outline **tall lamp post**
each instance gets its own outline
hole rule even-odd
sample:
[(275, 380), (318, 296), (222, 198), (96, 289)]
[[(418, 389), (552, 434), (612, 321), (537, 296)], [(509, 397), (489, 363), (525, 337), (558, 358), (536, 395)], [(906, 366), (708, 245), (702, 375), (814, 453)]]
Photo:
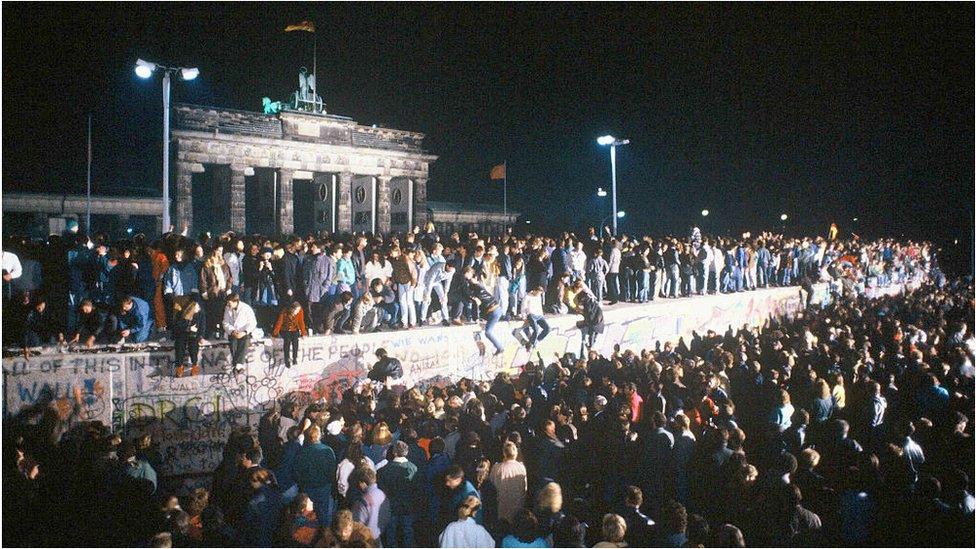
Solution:
[(163, 157), (162, 196), (163, 205), (162, 222), (162, 233), (168, 232), (171, 226), (170, 217), (169, 176), (169, 140), (170, 106), (171, 75), (177, 72), (184, 81), (189, 81), (199, 77), (199, 68), (169, 67), (139, 59), (136, 60), (135, 72), (140, 78), (147, 79), (151, 77), (155, 71), (159, 70), (163, 72)]
[(603, 135), (596, 140), (598, 144), (604, 146), (610, 146), (611, 171), (612, 181), (611, 189), (612, 199), (612, 227), (614, 236), (617, 236), (617, 203), (616, 180), (615, 155), (615, 150), (617, 146), (627, 145), (631, 142), (626, 139), (617, 139), (610, 135)]

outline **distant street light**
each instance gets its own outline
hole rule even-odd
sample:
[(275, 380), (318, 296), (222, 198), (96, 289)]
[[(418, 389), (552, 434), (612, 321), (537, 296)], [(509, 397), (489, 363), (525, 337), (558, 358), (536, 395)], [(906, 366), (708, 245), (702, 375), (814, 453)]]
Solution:
[(602, 146), (610, 146), (611, 169), (612, 183), (612, 211), (614, 212), (612, 225), (613, 233), (616, 237), (617, 231), (617, 217), (623, 217), (617, 215), (616, 171), (615, 164), (615, 150), (617, 146), (627, 145), (631, 142), (625, 139), (619, 140), (610, 135), (605, 135), (597, 138), (597, 143)]
[(135, 67), (136, 75), (144, 79), (150, 78), (157, 69), (163, 71), (163, 166), (162, 197), (163, 201), (162, 232), (166, 233), (171, 229), (170, 215), (169, 182), (169, 139), (171, 75), (178, 72), (183, 80), (188, 81), (193, 80), (199, 76), (200, 72), (198, 68), (168, 67), (141, 59), (137, 59)]
[(707, 217), (709, 214), (710, 213), (709, 210), (705, 209), (703, 209), (701, 213), (701, 214), (703, 217)]
[(602, 198), (607, 196), (608, 193), (601, 187), (599, 187), (597, 192), (597, 196)]
[(624, 211), (618, 211), (616, 215), (617, 218), (624, 218), (626, 214), (626, 212)]
[(788, 219), (788, 215), (784, 213), (780, 217), (781, 221), (785, 221)]

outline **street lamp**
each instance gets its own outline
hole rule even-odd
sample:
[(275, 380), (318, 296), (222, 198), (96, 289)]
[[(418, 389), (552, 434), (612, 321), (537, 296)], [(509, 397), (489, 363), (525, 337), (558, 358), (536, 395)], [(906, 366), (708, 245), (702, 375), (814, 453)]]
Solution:
[(602, 146), (610, 146), (611, 169), (612, 183), (612, 210), (614, 214), (612, 217), (613, 222), (612, 224), (614, 237), (617, 233), (617, 217), (623, 217), (617, 215), (616, 171), (615, 164), (615, 150), (617, 146), (627, 145), (631, 142), (627, 139), (619, 140), (610, 135), (605, 135), (597, 138), (597, 143)]
[(144, 79), (150, 78), (156, 70), (161, 70), (163, 74), (163, 166), (162, 197), (163, 201), (162, 232), (166, 234), (170, 229), (169, 168), (169, 139), (171, 75), (177, 72), (184, 81), (193, 80), (198, 77), (200, 72), (198, 68), (169, 67), (139, 59), (137, 59), (134, 70), (137, 76)]
[(708, 209), (704, 209), (700, 212), (703, 217), (707, 217), (709, 214), (710, 213)]
[(601, 198), (606, 197), (608, 193), (601, 187), (599, 187), (597, 192), (597, 196)]
[(788, 219), (788, 215), (784, 213), (780, 216), (781, 221), (785, 221)]

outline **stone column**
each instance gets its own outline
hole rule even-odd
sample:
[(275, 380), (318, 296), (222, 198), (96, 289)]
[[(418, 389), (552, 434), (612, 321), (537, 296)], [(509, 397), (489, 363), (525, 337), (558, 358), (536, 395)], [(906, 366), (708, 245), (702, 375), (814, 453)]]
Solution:
[(349, 172), (342, 172), (339, 174), (338, 189), (338, 198), (337, 209), (338, 213), (337, 228), (338, 232), (351, 232), (352, 228), (352, 199), (351, 190), (353, 173)]
[(413, 225), (418, 225), (423, 229), (428, 220), (427, 203), (427, 178), (413, 178)]
[(231, 165), (230, 188), (230, 221), (231, 229), (239, 234), (244, 233), (246, 226), (245, 171), (244, 166)]
[(388, 176), (379, 176), (377, 179), (377, 185), (376, 190), (377, 194), (376, 201), (377, 206), (375, 211), (378, 233), (387, 234), (391, 231), (391, 211), (390, 182), (392, 178)]
[(294, 172), (291, 170), (280, 169), (278, 173), (279, 188), (279, 192), (278, 217), (278, 232), (283, 235), (288, 235), (294, 232), (294, 223), (293, 178)]
[[(177, 232), (182, 232), (185, 228), (191, 234), (193, 219), (192, 190), (193, 186), (192, 179), (192, 162), (176, 162), (175, 180), (176, 192), (175, 216), (172, 223), (176, 226), (172, 228)], [(164, 232), (168, 232), (171, 228), (163, 227)]]

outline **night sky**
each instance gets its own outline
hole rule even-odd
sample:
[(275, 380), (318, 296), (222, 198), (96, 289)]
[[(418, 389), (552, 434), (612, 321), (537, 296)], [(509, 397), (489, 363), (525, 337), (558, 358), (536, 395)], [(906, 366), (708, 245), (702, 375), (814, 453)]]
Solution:
[(502, 202), (500, 184), (487, 181), (491, 165), (508, 160), (510, 205), (534, 222), (572, 226), (595, 225), (609, 210), (609, 200), (595, 198), (597, 186), (609, 187), (609, 154), (594, 138), (607, 132), (633, 141), (618, 151), (619, 208), (628, 212), (622, 231), (685, 232), (709, 208), (704, 229), (723, 232), (778, 227), (781, 212), (790, 215), (787, 230), (824, 233), (831, 220), (862, 235), (922, 236), (972, 250), (974, 194), (974, 12), (972, 4), (560, 4), (158, 4), (7, 4), (3, 5), (3, 190), (84, 190), (86, 113), (95, 114), (95, 193), (154, 192), (160, 178), (161, 94), (159, 80), (142, 81), (132, 71), (136, 57), (202, 69), (197, 81), (173, 83), (173, 100), (259, 111), (262, 95), (284, 100), (297, 86), (297, 68), (311, 64), (310, 34), (282, 32), (286, 24), (311, 19), (318, 27), (319, 90), (331, 111), (357, 120), (427, 133), (426, 148), (441, 157), (431, 168), (429, 198)]

